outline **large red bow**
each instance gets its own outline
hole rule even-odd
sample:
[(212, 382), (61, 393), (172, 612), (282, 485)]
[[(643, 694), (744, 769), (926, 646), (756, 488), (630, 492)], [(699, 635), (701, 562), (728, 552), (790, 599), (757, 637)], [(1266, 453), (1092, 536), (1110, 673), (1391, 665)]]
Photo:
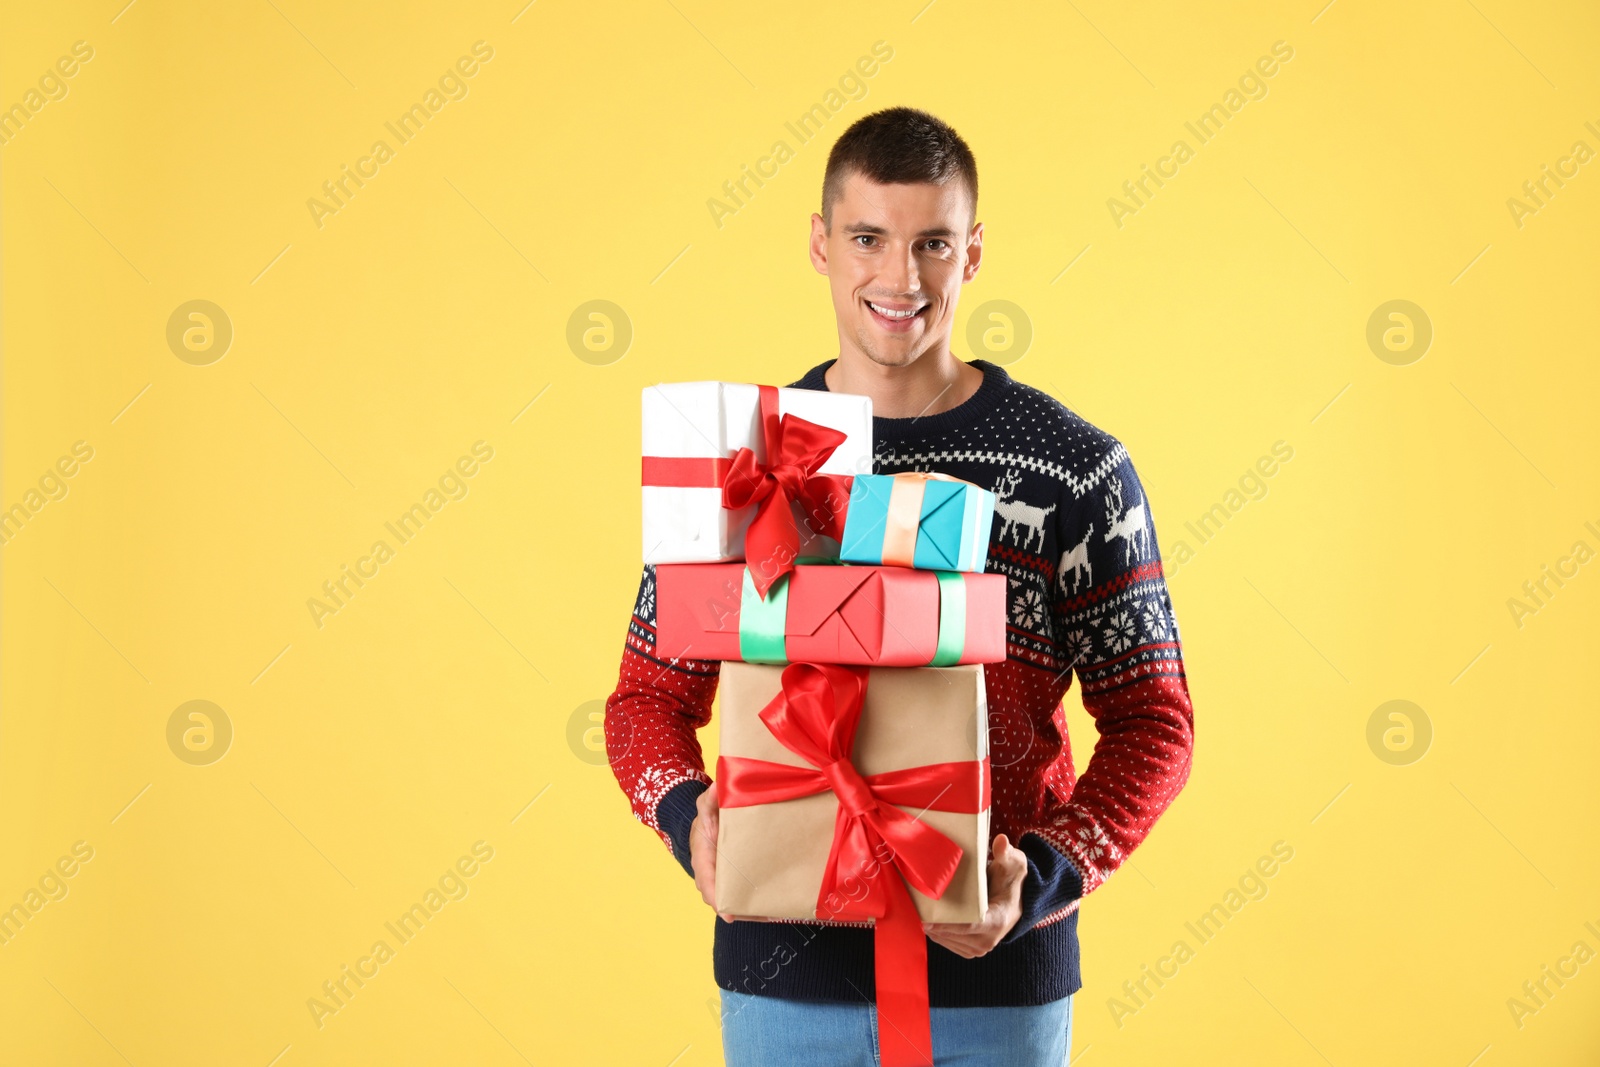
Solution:
[(868, 667), (797, 663), (783, 669), (781, 691), (759, 714), (777, 740), (811, 766), (802, 767), (737, 756), (718, 756), (718, 802), (723, 808), (768, 803), (833, 791), (839, 801), (833, 840), (818, 899), (818, 918), (874, 919), (875, 980), (882, 1067), (924, 1067), (932, 1062), (927, 976), (927, 942), (907, 881), (929, 897), (942, 897), (964, 853), (958, 844), (895, 805), (959, 812), (980, 812), (989, 805), (990, 767), (988, 759), (933, 764), (862, 776), (850, 761), (868, 677)]
[(748, 446), (736, 451), (722, 483), (724, 508), (737, 509), (756, 504), (756, 512), (745, 535), (745, 556), (755, 587), (763, 597), (776, 579), (792, 569), (799, 550), (799, 535), (790, 503), (801, 503), (809, 524), (820, 534), (840, 540), (852, 482), (851, 476), (816, 474), (818, 469), (847, 437), (846, 433), (788, 414), (778, 416), (776, 387), (760, 386), (760, 426), (767, 462), (763, 465)]

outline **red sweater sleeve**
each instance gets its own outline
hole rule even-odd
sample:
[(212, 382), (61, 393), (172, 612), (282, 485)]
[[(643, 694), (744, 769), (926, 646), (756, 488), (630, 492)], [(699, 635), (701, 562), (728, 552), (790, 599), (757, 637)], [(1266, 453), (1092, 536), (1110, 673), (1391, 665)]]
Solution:
[[(1081, 698), (1099, 733), (1092, 754), (1065, 807), (1035, 832), (1071, 859), (1081, 875), (1085, 896), (1118, 869), (1187, 782), (1192, 764), (1194, 720), (1175, 615), (1164, 579), (1154, 525), (1140, 481), (1121, 444), (1115, 444), (1106, 473), (1078, 502), (1078, 514), (1093, 525), (1062, 538), (1069, 551), (1057, 584), (1055, 611), (1065, 656), (1081, 684)], [(1082, 545), (1074, 561), (1072, 545)], [(1077, 562), (1070, 574), (1064, 565)]]
[[(687, 840), (688, 826), (664, 826), (660, 817), (661, 800), (675, 787), (685, 782), (710, 783), (696, 731), (708, 724), (719, 675), (720, 662), (688, 659), (662, 660), (655, 655), (655, 567), (645, 565), (627, 636), (616, 687), (606, 702), (604, 729), (609, 764), (636, 818), (654, 831), (673, 854), (675, 836), (681, 848)], [(682, 822), (681, 812), (671, 821)], [(679, 792), (682, 799), (692, 791)]]

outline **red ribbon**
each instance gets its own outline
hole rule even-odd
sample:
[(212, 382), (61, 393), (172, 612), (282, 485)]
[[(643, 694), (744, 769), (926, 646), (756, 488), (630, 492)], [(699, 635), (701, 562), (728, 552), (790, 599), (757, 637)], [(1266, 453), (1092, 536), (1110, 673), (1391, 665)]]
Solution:
[(981, 812), (990, 802), (989, 759), (933, 764), (862, 776), (850, 761), (868, 677), (868, 667), (797, 663), (783, 669), (781, 692), (758, 713), (776, 739), (810, 765), (803, 767), (737, 756), (718, 756), (718, 802), (723, 808), (768, 803), (833, 791), (839, 802), (833, 839), (818, 898), (818, 918), (873, 919), (876, 993), (882, 1067), (924, 1067), (932, 1063), (925, 934), (907, 883), (933, 898), (944, 895), (964, 852), (958, 844), (895, 805), (956, 812)]
[(732, 461), (726, 458), (694, 457), (667, 457), (643, 456), (642, 461), (642, 486), (720, 488), (724, 482)]
[(767, 461), (763, 466), (749, 447), (738, 449), (723, 485), (723, 506), (734, 510), (754, 504), (757, 510), (745, 535), (745, 557), (757, 592), (764, 598), (773, 582), (793, 569), (799, 550), (799, 535), (791, 503), (801, 504), (814, 531), (840, 540), (852, 482), (851, 476), (817, 475), (817, 470), (848, 436), (842, 432), (786, 413), (779, 419), (776, 387), (759, 386), (760, 422)]
[(799, 502), (815, 532), (840, 540), (853, 478), (847, 475), (820, 475), (816, 472), (848, 435), (790, 414), (778, 415), (778, 389), (764, 384), (758, 388), (760, 432), (768, 462), (760, 463), (753, 448), (739, 448), (731, 458), (642, 457), (642, 484), (648, 486), (693, 487), (721, 487), (723, 508), (741, 509), (754, 504), (756, 511), (745, 536), (745, 555), (757, 590), (764, 598), (772, 584), (793, 568), (799, 549), (799, 534), (791, 505)]

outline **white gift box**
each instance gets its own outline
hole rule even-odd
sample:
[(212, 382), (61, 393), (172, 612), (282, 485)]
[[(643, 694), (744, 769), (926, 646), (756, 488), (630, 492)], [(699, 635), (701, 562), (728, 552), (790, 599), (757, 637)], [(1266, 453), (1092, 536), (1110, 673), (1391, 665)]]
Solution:
[[(652, 460), (730, 460), (740, 448), (749, 447), (762, 465), (768, 461), (765, 438), (760, 429), (761, 392), (766, 389), (775, 394), (778, 416), (791, 415), (844, 432), (847, 436), (815, 473), (853, 476), (872, 472), (872, 410), (870, 397), (817, 390), (785, 388), (713, 381), (663, 383), (642, 390), (642, 449), (646, 482), (651, 481)], [(699, 484), (646, 484), (642, 486), (643, 552), (644, 563), (720, 562), (743, 559), (745, 532), (756, 510), (754, 506), (735, 510), (722, 507), (722, 490), (708, 463), (694, 477), (665, 479)], [(815, 533), (795, 508), (801, 556), (838, 558), (839, 542)]]

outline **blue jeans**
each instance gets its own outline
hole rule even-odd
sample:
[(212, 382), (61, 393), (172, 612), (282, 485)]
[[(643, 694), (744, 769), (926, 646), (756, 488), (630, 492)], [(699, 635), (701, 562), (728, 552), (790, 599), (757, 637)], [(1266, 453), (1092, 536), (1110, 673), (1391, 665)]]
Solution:
[[(723, 1053), (727, 1067), (878, 1067), (876, 1006), (868, 1002), (804, 1001), (759, 996), (721, 989)], [(1071, 1042), (1072, 996), (1038, 1006), (931, 1008), (931, 1037), (937, 1066), (1060, 1067), (1068, 1062)]]

